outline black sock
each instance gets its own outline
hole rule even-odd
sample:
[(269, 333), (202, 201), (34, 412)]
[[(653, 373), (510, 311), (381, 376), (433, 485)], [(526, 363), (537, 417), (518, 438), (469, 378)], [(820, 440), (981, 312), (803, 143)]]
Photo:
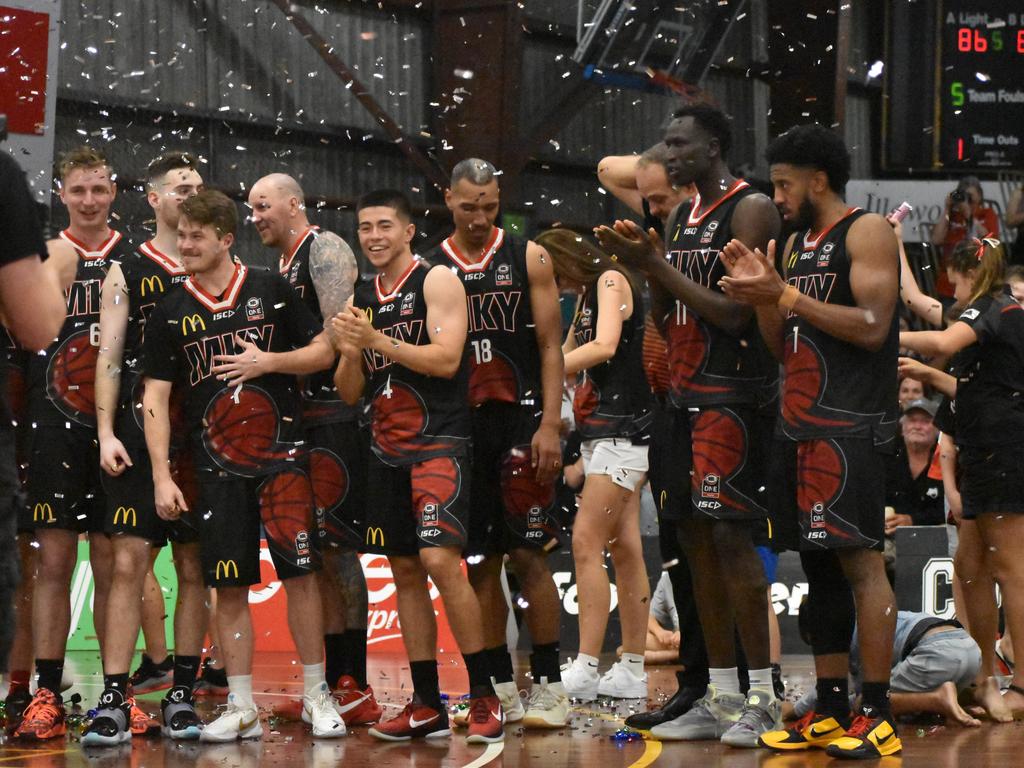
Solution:
[(173, 679), (173, 687), (186, 687), (191, 690), (196, 681), (200, 665), (201, 660), (200, 656), (192, 656), (176, 655), (174, 660)]
[(345, 630), (343, 636), (345, 653), (346, 657), (343, 671), (352, 676), (360, 689), (364, 689), (368, 686), (367, 675), (367, 636), (366, 627)]
[(832, 716), (843, 724), (847, 723), (850, 708), (848, 694), (848, 685), (846, 677), (837, 679), (819, 678), (816, 683), (817, 701), (816, 712), (821, 715)]
[(781, 701), (785, 701), (785, 685), (782, 677), (781, 666), (777, 663), (772, 663), (771, 666), (772, 673), (773, 687), (776, 697)]
[(64, 666), (64, 659), (36, 659), (36, 667), (38, 675), (38, 688), (44, 688), (59, 696)]
[(890, 686), (889, 682), (863, 682), (862, 687), (862, 710), (864, 714), (873, 717), (885, 717), (890, 715), (890, 701), (889, 694)]
[(345, 645), (345, 635), (341, 633), (324, 634), (325, 662), (325, 674), (326, 680), (332, 689), (336, 686), (341, 676), (349, 673), (347, 655)]
[(482, 652), (486, 655), (491, 672), (498, 683), (505, 683), (514, 681), (514, 670), (511, 657), (506, 643), (492, 648), (486, 649)]
[(709, 683), (709, 671), (706, 666), (701, 668), (680, 670), (676, 673), (678, 682), (680, 688), (706, 688)]
[(541, 677), (546, 677), (548, 683), (560, 682), (559, 651), (559, 643), (557, 642), (542, 644), (534, 644), (530, 659), (531, 671), (534, 683), (539, 684)]
[(487, 651), (482, 650), (475, 653), (463, 654), (463, 658), (468, 672), (470, 691), (470, 695), (473, 697), (494, 695), (490, 679), (491, 673), (490, 655)]
[(103, 676), (105, 690), (117, 690), (123, 697), (127, 696), (128, 683), (129, 679), (129, 673), (122, 674), (106, 675)]
[(442, 708), (440, 696), (437, 663), (435, 659), (420, 661), (410, 661), (410, 668), (415, 696), (421, 703), (438, 711)]

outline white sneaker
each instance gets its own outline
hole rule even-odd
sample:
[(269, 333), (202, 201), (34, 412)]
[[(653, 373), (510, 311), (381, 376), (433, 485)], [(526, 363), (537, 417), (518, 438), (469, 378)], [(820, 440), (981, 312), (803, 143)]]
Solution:
[(541, 677), (540, 682), (533, 685), (528, 701), (528, 705), (523, 721), (524, 726), (530, 728), (561, 728), (567, 725), (570, 708), (569, 700), (562, 682), (547, 683), (547, 677)]
[(648, 678), (646, 671), (641, 677), (637, 677), (628, 667), (625, 662), (617, 662), (601, 677), (598, 688), (598, 694), (605, 697), (625, 699), (646, 699), (648, 688)]
[(262, 738), (263, 730), (259, 718), (259, 714), (254, 704), (240, 705), (234, 694), (229, 694), (226, 709), (217, 719), (205, 726), (200, 735), (200, 741), (207, 742), (227, 742), (243, 739)]
[(568, 697), (586, 702), (597, 698), (600, 680), (595, 663), (592, 667), (589, 663), (576, 660), (561, 667), (561, 679), (564, 690)]
[(322, 683), (319, 687), (311, 689), (303, 696), (302, 705), (302, 721), (312, 726), (312, 735), (317, 738), (335, 738), (345, 736), (346, 728), (342, 715), (337, 711), (336, 703), (326, 683)]
[(493, 676), (491, 680), (495, 693), (501, 703), (505, 719), (505, 723), (512, 723), (521, 721), (523, 719), (525, 712), (520, 694), (515, 681), (500, 683), (495, 682)]

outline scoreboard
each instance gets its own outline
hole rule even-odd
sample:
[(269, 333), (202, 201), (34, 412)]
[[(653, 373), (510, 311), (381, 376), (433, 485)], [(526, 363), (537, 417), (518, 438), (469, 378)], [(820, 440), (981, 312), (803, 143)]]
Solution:
[(1024, 0), (946, 0), (940, 5), (939, 28), (939, 72), (937, 94), (939, 125), (937, 133), (935, 164), (950, 169), (1024, 169)]

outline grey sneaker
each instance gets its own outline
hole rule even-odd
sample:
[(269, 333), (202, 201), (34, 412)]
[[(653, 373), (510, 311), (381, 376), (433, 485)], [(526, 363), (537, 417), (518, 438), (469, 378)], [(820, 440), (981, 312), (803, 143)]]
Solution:
[(745, 704), (745, 700), (742, 694), (718, 693), (712, 685), (708, 685), (706, 695), (696, 702), (688, 712), (677, 718), (653, 727), (650, 731), (651, 736), (658, 740), (682, 740), (686, 741), (709, 740), (718, 740), (738, 721)]
[(759, 746), (758, 739), (764, 733), (782, 729), (781, 703), (771, 691), (750, 689), (738, 720), (729, 728), (721, 738), (722, 743), (732, 747), (755, 748)]

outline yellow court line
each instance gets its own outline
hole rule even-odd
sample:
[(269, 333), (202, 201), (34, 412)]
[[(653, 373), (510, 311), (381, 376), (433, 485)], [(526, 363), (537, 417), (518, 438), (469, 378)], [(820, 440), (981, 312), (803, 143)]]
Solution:
[(36, 751), (30, 750), (20, 750), (22, 754), (5, 757), (0, 757), (0, 763), (16, 760), (27, 760), (38, 757), (55, 755), (68, 753), (70, 750), (64, 749), (59, 750)]
[(631, 764), (628, 768), (645, 768), (655, 762), (660, 755), (662, 750), (662, 742), (653, 740), (644, 740), (645, 747), (644, 752), (638, 760)]

